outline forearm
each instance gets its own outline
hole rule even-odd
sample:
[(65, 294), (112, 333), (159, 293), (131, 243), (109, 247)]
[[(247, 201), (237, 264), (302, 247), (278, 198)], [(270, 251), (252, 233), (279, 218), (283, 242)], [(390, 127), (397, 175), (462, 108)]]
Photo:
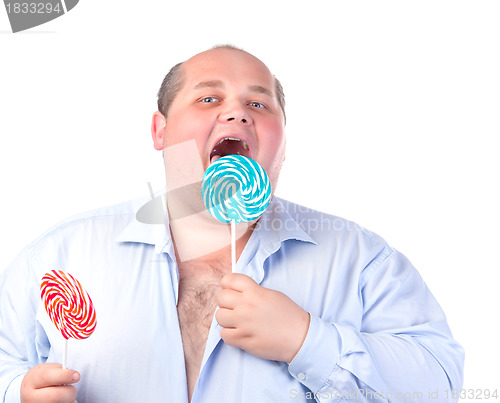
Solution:
[(19, 402), (20, 397), (20, 387), (23, 377), (36, 362), (37, 355), (35, 349), (35, 337), (36, 305), (39, 301), (35, 297), (40, 294), (31, 292), (37, 289), (36, 277), (31, 271), (26, 248), (0, 276), (0, 402)]
[(27, 363), (9, 356), (0, 348), (0, 402), (7, 403), (18, 403), (20, 400), (20, 387), (23, 377), (29, 369)]
[[(446, 401), (446, 390), (462, 387), (461, 368), (462, 355), (461, 348), (442, 335), (437, 333), (421, 338), (398, 334), (382, 333), (369, 334), (359, 332), (349, 327), (329, 324), (316, 317), (311, 317), (311, 324), (305, 341), (301, 349), (289, 367), (290, 373), (310, 390), (318, 402), (329, 401), (342, 398), (358, 401), (406, 401), (436, 401), (436, 390), (439, 394), (439, 401)], [(439, 347), (440, 357), (436, 357), (427, 350)]]
[(8, 384), (4, 391), (4, 387), (0, 388), (0, 393), (3, 393), (4, 398), (3, 403), (20, 403), (20, 393), (21, 385), (23, 378), (25, 374), (24, 373), (19, 375), (13, 379)]

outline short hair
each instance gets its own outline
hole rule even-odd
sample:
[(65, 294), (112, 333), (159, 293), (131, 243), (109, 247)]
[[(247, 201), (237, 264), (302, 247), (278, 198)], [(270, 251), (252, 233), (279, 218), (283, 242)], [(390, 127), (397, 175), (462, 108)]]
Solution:
[(175, 97), (182, 87), (183, 83), (181, 69), (183, 62), (181, 62), (172, 67), (164, 78), (157, 95), (159, 100), (157, 102), (158, 106), (158, 110), (166, 117), (173, 101)]
[[(183, 86), (183, 76), (182, 69), (183, 62), (181, 62), (172, 67), (163, 80), (157, 95), (158, 99), (157, 103), (158, 105), (158, 109), (166, 119), (169, 110), (176, 96)], [(285, 105), (285, 97), (283, 88), (279, 80), (273, 75), (275, 82), (275, 91), (278, 103), (283, 113), (286, 122)], [(212, 48), (213, 49), (225, 48), (227, 49), (238, 50), (247, 53), (246, 51), (232, 45), (219, 45)]]

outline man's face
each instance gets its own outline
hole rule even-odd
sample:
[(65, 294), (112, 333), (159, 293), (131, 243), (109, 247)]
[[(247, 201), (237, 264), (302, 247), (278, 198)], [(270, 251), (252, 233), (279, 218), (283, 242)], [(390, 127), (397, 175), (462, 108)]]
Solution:
[(242, 154), (255, 160), (267, 171), (274, 193), (285, 154), (284, 116), (276, 98), (274, 78), (265, 65), (253, 56), (241, 51), (229, 49), (215, 49), (197, 55), (183, 64), (182, 69), (183, 86), (172, 103), (162, 130), (164, 135), (155, 137), (154, 131), (155, 148), (161, 149), (191, 140), (195, 140), (204, 170), (219, 157), (229, 154)]

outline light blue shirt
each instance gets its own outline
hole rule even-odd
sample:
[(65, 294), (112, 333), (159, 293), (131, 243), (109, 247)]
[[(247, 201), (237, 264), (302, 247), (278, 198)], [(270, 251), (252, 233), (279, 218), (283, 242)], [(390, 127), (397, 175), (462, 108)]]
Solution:
[[(248, 275), (264, 287), (281, 291), (310, 313), (311, 321), (303, 346), (290, 364), (262, 359), (224, 343), (219, 336), (220, 326), (212, 320), (199, 377), (192, 399), (193, 403), (217, 403), (371, 401), (451, 401), (451, 390), (462, 387), (463, 350), (453, 339), (441, 309), (418, 273), (407, 259), (378, 236), (349, 221), (299, 206), (274, 197), (237, 262), (237, 271)], [(179, 279), (172, 240), (167, 225), (143, 224), (136, 219), (136, 212), (143, 200), (101, 209), (63, 222), (29, 245), (0, 277), (0, 398), (5, 402), (19, 402), (19, 390), (23, 375), (34, 365), (47, 362), (62, 362), (64, 340), (50, 320), (40, 300), (40, 280), (45, 273), (53, 269), (68, 271), (80, 281), (93, 300), (97, 314), (97, 330), (86, 340), (69, 340), (68, 367), (82, 373), (78, 387), (78, 402), (161, 402), (188, 403), (187, 386), (182, 342), (177, 313)]]

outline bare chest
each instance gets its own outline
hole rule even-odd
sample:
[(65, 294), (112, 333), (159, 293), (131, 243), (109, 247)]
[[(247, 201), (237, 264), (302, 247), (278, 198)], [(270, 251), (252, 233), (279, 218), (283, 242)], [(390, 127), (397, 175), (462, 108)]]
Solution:
[(220, 281), (229, 268), (223, 265), (198, 262), (184, 262), (179, 265), (179, 296), (177, 308), (183, 346), (189, 393), (189, 398), (192, 395), (198, 376), (208, 335), (216, 305), (216, 296), (220, 289)]
[(213, 276), (202, 275), (181, 279), (179, 286), (179, 296), (177, 308), (181, 332), (189, 331), (191, 335), (190, 339), (196, 336), (206, 336), (210, 327), (216, 306), (216, 295), (220, 289), (220, 281), (222, 277), (214, 274)]

